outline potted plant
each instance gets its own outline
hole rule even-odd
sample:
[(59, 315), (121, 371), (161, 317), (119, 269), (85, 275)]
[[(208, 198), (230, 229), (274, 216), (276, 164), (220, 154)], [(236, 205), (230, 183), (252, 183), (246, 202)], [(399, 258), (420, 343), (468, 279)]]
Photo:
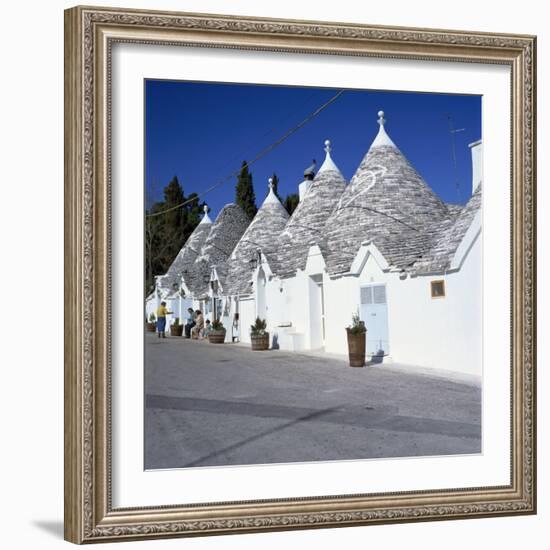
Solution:
[(217, 344), (223, 344), (225, 340), (226, 330), (221, 321), (216, 319), (212, 322), (210, 331), (208, 334), (208, 339), (210, 343)]
[(179, 317), (176, 317), (173, 323), (170, 327), (170, 332), (171, 336), (182, 336), (183, 332), (183, 324), (180, 323), (180, 321)]
[(149, 315), (149, 320), (146, 324), (147, 330), (149, 332), (155, 332), (156, 330), (156, 317), (154, 313), (151, 313), (150, 317)]
[(358, 312), (352, 316), (352, 324), (346, 328), (348, 342), (349, 364), (352, 367), (363, 367), (365, 363), (366, 347), (366, 334), (367, 330), (364, 323), (360, 318)]
[(269, 332), (266, 331), (266, 327), (267, 325), (266, 320), (257, 317), (254, 325), (251, 325), (251, 349), (255, 351), (269, 350)]

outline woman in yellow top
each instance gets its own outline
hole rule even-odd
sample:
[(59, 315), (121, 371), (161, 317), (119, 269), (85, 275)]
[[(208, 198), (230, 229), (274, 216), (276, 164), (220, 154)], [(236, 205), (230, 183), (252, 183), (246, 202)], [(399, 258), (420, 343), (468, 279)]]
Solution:
[(166, 307), (166, 302), (162, 301), (161, 304), (157, 310), (157, 332), (159, 338), (165, 338), (166, 319), (166, 315), (174, 313), (168, 311)]

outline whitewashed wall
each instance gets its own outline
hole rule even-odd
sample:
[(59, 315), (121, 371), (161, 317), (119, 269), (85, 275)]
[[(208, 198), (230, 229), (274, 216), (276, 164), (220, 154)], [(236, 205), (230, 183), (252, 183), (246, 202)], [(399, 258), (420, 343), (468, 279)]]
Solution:
[(286, 279), (273, 278), (267, 282), (266, 293), (268, 302), (267, 317), (267, 327), (270, 332), (272, 343), (274, 337), (279, 348), (285, 350), (296, 351), (309, 348), (306, 344), (306, 340), (309, 336), (309, 331), (307, 311), (309, 301), (307, 297), (307, 276), (300, 270), (294, 278)]
[[(456, 371), (470, 374), (481, 375), (482, 367), (482, 297), (481, 274), (481, 240), (479, 234), (460, 271), (443, 276), (424, 276), (402, 281), (393, 278), (389, 280), (388, 291), (389, 325), (391, 352), (393, 360), (434, 368)], [(430, 280), (445, 279), (446, 294), (444, 298), (431, 299)]]
[[(482, 339), (481, 265), (481, 240), (478, 234), (465, 260), (460, 271), (445, 275), (421, 276), (401, 280), (397, 273), (384, 273), (377, 264), (373, 256), (369, 256), (359, 277), (345, 277), (331, 281), (326, 286), (327, 318), (327, 336), (325, 348), (328, 353), (347, 354), (347, 342), (344, 328), (351, 320), (351, 316), (360, 306), (359, 290), (361, 285), (374, 282), (386, 284), (388, 308), (388, 327), (390, 347), (390, 355), (386, 360), (424, 367), (481, 375)], [(431, 298), (431, 280), (445, 280), (445, 298)]]
[[(358, 276), (349, 276), (331, 280), (325, 273), (323, 278), (325, 306), (325, 352), (347, 355), (347, 338), (345, 329), (351, 322), (352, 315), (360, 310), (360, 286), (371, 283), (385, 283), (388, 307), (388, 331), (390, 346), (390, 354), (385, 361), (472, 374), (481, 375), (482, 310), (481, 293), (481, 240), (478, 234), (466, 256), (460, 271), (443, 275), (408, 277), (402, 281), (397, 273), (383, 272), (373, 255), (369, 255)], [(279, 289), (282, 283), (276, 278), (269, 285), (270, 329), (277, 332), (281, 349), (315, 349), (319, 347), (320, 315), (314, 302), (315, 289), (310, 276), (320, 271), (323, 266), (308, 262), (305, 272), (297, 272), (296, 277), (282, 281), (283, 293)], [(445, 298), (431, 298), (431, 280), (445, 280)], [(283, 317), (293, 325), (289, 330), (278, 327)], [(291, 333), (300, 334), (299, 338), (288, 338)]]
[(153, 296), (146, 300), (145, 308), (145, 312), (147, 320), (149, 320), (151, 314), (155, 314), (155, 318), (156, 316), (156, 311), (158, 307), (159, 303), (158, 299), (154, 294)]
[[(341, 354), (347, 354), (347, 336), (345, 328), (351, 324), (353, 314), (357, 312), (359, 307), (359, 279), (356, 277), (343, 277), (331, 280), (328, 276), (325, 286), (326, 318), (326, 331), (325, 350), (330, 353)], [(383, 282), (385, 279), (385, 274), (374, 265), (374, 259), (366, 263), (364, 271), (365, 275), (368, 271), (375, 269), (376, 273), (376, 280)]]
[(250, 343), (250, 326), (254, 323), (256, 315), (256, 305), (254, 297), (244, 297), (239, 300), (239, 319), (240, 337), (240, 341), (244, 343)]

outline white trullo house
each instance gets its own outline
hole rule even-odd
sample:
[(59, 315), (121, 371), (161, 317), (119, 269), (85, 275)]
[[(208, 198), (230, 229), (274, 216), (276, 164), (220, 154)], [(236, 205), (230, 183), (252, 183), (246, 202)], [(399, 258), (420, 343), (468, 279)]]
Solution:
[(212, 227), (212, 222), (208, 215), (208, 209), (205, 205), (204, 212), (204, 217), (187, 240), (169, 268), (166, 274), (156, 277), (155, 289), (146, 300), (146, 310), (147, 318), (156, 311), (161, 301), (166, 301), (169, 311), (174, 311), (174, 316), (184, 320), (186, 309), (194, 304), (191, 296), (187, 296), (182, 289), (182, 274), (189, 272), (199, 256)]
[[(330, 142), (325, 142), (326, 159), (315, 176), (311, 167), (300, 185), (300, 202), (290, 218), (271, 189), (250, 226), (241, 210), (236, 227), (229, 236), (218, 221), (226, 209), (239, 210), (235, 205), (225, 206), (213, 226), (206, 216), (185, 245), (167, 274), (157, 280), (157, 296), (163, 284), (221, 320), (227, 328), (227, 341), (249, 342), (249, 329), (256, 316), (266, 319), (274, 348), (285, 350), (319, 350), (342, 355), (347, 353), (346, 327), (357, 312), (367, 326), (367, 353), (374, 359), (481, 375), (482, 306), (481, 293), (481, 141), (471, 144), (473, 164), (472, 195), (465, 206), (445, 204), (430, 188), (386, 133), (384, 114), (380, 111), (378, 133), (348, 185), (332, 158)], [(184, 252), (202, 225), (212, 228), (198, 257), (182, 270)], [(180, 274), (179, 289), (171, 281), (171, 272)], [(208, 253), (208, 241), (225, 252)], [(157, 301), (153, 292), (148, 303)]]

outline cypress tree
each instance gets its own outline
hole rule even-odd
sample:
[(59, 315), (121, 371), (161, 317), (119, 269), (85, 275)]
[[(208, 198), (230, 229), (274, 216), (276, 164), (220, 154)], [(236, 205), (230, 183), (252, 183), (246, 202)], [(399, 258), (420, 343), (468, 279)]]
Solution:
[(295, 193), (286, 196), (283, 205), (287, 211), (289, 215), (293, 215), (292, 214), (298, 205), (299, 201), (299, 195)]
[(277, 198), (282, 202), (282, 199), (278, 192), (278, 187), (279, 179), (276, 173), (274, 172), (272, 176), (273, 187), (273, 191)]
[(240, 206), (249, 217), (251, 219), (254, 217), (257, 211), (256, 200), (252, 179), (252, 175), (249, 171), (246, 161), (243, 161), (241, 169), (237, 179), (236, 188), (236, 198), (235, 200), (236, 204)]
[[(164, 209), (169, 209), (181, 204), (185, 201), (184, 193), (177, 177), (175, 175), (164, 189)], [(164, 220), (165, 228), (167, 234), (172, 234), (182, 228), (184, 223), (184, 212), (183, 208), (176, 208), (168, 212), (163, 216)]]

